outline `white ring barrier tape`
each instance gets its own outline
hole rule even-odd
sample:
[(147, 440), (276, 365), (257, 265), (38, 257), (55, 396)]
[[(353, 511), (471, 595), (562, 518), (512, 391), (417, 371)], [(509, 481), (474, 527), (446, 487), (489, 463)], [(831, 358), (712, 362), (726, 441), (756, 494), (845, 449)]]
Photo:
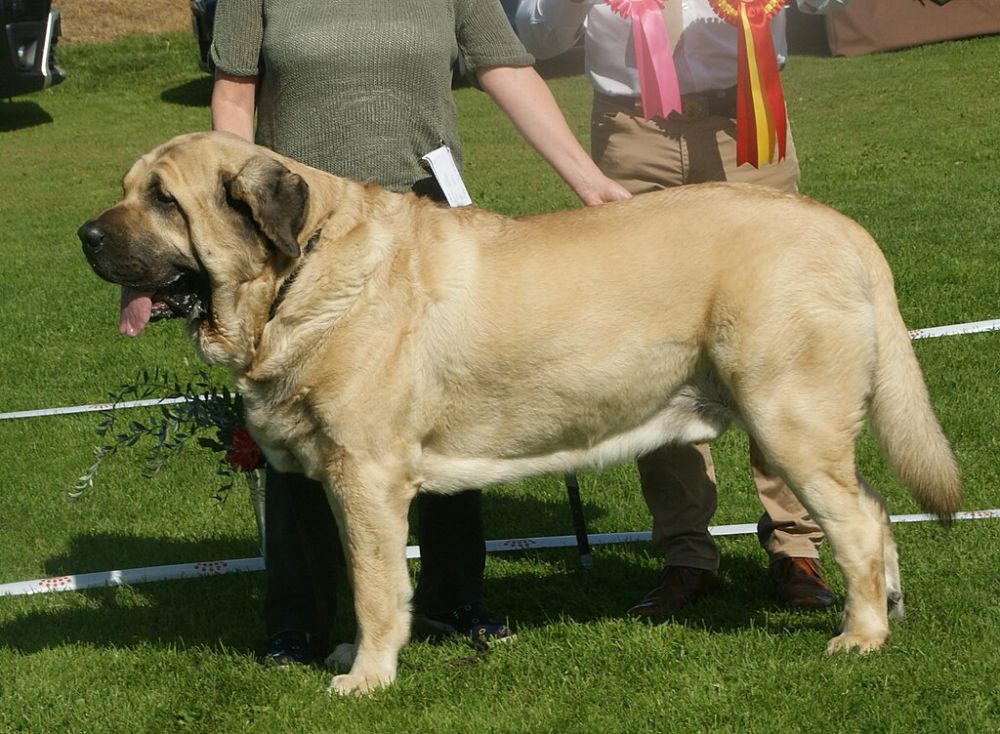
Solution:
[[(4, 420), (95, 412), (112, 409), (121, 409), (182, 403), (190, 398), (184, 397), (128, 401), (117, 403), (97, 403), (57, 408), (19, 411), (0, 413), (0, 420)], [(1000, 331), (1000, 319), (990, 320), (913, 330), (909, 331), (910, 338), (914, 340), (956, 335)]]
[(167, 398), (138, 400), (115, 403), (99, 403), (56, 408), (10, 412), (0, 414), (0, 420), (86, 413), (115, 409), (121, 409), (176, 404), (185, 402), (190, 399), (186, 397), (178, 397), (174, 398)]
[(983, 321), (913, 330), (909, 331), (910, 338), (914, 340), (921, 339), (964, 334), (980, 333), (994, 331), (1000, 331), (1000, 319)]
[[(60, 576), (12, 583), (0, 584), (0, 597), (27, 595), (137, 584), (156, 581), (188, 579), (242, 572), (260, 571), (264, 569), (263, 557), (178, 564)], [(486, 541), (487, 552), (503, 552), (574, 546), (578, 543), (575, 535)], [(588, 536), (591, 545), (614, 544), (647, 541), (652, 537), (649, 531), (594, 534)], [(755, 524), (712, 526), (710, 531), (713, 536), (723, 536), (753, 534), (757, 529)], [(1000, 508), (956, 513), (954, 520), (1000, 519)], [(937, 520), (936, 516), (925, 514), (891, 516), (892, 523), (924, 522)], [(408, 559), (420, 558), (419, 547), (409, 546), (406, 553)]]

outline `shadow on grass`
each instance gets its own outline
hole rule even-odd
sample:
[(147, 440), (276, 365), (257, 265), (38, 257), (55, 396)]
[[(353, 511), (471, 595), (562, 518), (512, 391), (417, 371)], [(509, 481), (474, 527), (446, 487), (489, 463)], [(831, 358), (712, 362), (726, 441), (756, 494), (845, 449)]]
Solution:
[[(27, 611), (0, 624), (0, 638), (7, 647), (29, 653), (60, 646), (77, 644), (113, 648), (128, 648), (151, 644), (174, 648), (206, 647), (248, 652), (254, 650), (263, 634), (261, 616), (263, 573), (249, 573), (146, 583), (140, 585), (55, 593), (22, 600)], [(253, 545), (244, 539), (230, 538), (194, 542), (172, 539), (106, 535), (78, 536), (70, 553), (51, 559), (45, 567), (53, 575), (96, 569), (106, 570), (193, 561), (205, 561), (257, 555)]]
[(210, 104), (213, 81), (211, 75), (206, 75), (193, 79), (178, 86), (163, 91), (160, 96), (161, 100), (170, 104), (191, 107), (206, 107)]
[[(566, 552), (561, 570), (555, 563), (551, 573), (543, 577), (520, 574), (505, 576), (501, 567), (499, 579), (490, 578), (487, 585), (487, 603), (494, 611), (508, 618), (515, 628), (525, 629), (541, 627), (557, 619), (582, 623), (623, 618), (628, 607), (638, 601), (658, 582), (659, 560), (652, 569), (645, 545), (618, 547), (607, 552), (596, 549), (593, 568), (586, 570), (577, 567), (575, 555)], [(797, 631), (818, 630), (833, 632), (841, 606), (819, 613), (789, 610), (780, 605), (768, 590), (766, 561), (762, 551), (756, 550), (752, 556), (722, 553), (720, 573), (723, 583), (719, 592), (699, 600), (667, 619), (659, 620), (719, 633), (723, 633), (755, 627), (776, 634), (793, 634)], [(493, 564), (514, 563), (515, 559), (494, 559)]]
[(787, 26), (786, 31), (788, 54), (802, 56), (829, 57), (831, 54), (826, 32), (824, 16), (811, 14), (800, 11), (795, 3), (791, 3), (786, 11)]
[(10, 132), (53, 122), (52, 116), (35, 102), (21, 100), (8, 102), (0, 100), (0, 132)]
[(172, 538), (135, 537), (104, 533), (77, 536), (72, 540), (69, 551), (65, 554), (53, 557), (45, 562), (45, 571), (50, 576), (55, 576), (121, 569), (259, 556), (259, 549), (256, 543), (246, 538), (220, 538), (189, 541)]
[[(0, 638), (7, 647), (25, 653), (74, 644), (113, 648), (128, 648), (152, 645), (174, 649), (207, 648), (252, 655), (259, 651), (264, 635), (262, 615), (265, 578), (261, 572), (148, 583), (130, 587), (97, 589), (73, 593), (69, 601), (60, 593), (23, 601), (25, 612), (0, 623)], [(581, 569), (575, 548), (494, 554), (490, 559), (486, 589), (486, 605), (521, 631), (547, 626), (554, 620), (582, 623), (623, 618), (626, 610), (656, 583), (659, 561), (651, 556), (645, 544), (596, 547), (593, 569)], [(831, 612), (805, 614), (782, 611), (767, 593), (765, 558), (758, 548), (729, 553), (723, 545), (721, 572), (724, 584), (720, 593), (701, 600), (671, 619), (672, 623), (720, 633), (754, 627), (779, 636), (808, 630), (831, 632), (837, 621)], [(226, 538), (199, 541), (107, 535), (78, 536), (69, 554), (51, 559), (45, 566), (52, 575), (79, 572), (83, 569), (107, 569), (257, 556), (254, 539)], [(355, 627), (350, 593), (340, 593), (331, 639), (336, 642), (353, 639)], [(568, 526), (568, 510), (560, 504), (520, 498), (504, 500), (504, 513), (565, 513)], [(434, 639), (417, 625), (413, 639)]]

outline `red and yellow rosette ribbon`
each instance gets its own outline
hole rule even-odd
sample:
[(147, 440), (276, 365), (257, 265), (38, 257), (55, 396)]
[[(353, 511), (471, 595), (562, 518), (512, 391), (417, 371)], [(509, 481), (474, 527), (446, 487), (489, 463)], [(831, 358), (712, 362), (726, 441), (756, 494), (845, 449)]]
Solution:
[[(606, 0), (614, 13), (631, 21), (634, 46), (644, 118), (649, 119), (657, 116), (666, 118), (672, 111), (681, 112), (681, 99), (673, 59), (673, 54), (662, 17), (662, 7), (665, 0)], [(681, 0), (670, 0), (677, 3)]]
[(767, 22), (783, 8), (783, 0), (709, 0), (718, 17), (737, 27), (738, 41), (737, 93), (737, 165), (747, 162), (758, 168), (771, 162), (777, 145), (778, 161), (785, 157), (787, 127), (784, 102), (775, 51)]

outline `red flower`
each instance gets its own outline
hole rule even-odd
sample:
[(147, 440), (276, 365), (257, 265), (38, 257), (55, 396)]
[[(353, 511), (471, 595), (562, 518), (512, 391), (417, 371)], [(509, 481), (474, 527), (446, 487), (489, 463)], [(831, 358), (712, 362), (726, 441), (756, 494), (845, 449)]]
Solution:
[(259, 447), (244, 426), (239, 426), (233, 429), (230, 445), (224, 459), (232, 469), (247, 472), (260, 468), (262, 464), (262, 453)]

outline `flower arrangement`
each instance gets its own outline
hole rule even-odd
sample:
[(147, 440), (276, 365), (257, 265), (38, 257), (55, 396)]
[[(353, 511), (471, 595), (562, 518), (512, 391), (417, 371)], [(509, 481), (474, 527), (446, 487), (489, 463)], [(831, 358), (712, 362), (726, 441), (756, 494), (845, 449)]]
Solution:
[(193, 442), (222, 456), (217, 474), (221, 482), (215, 498), (225, 499), (239, 477), (245, 478), (250, 486), (252, 496), (261, 489), (258, 469), (263, 467), (263, 455), (244, 425), (242, 397), (227, 386), (218, 384), (206, 371), (199, 371), (192, 380), (183, 381), (171, 372), (157, 368), (152, 372), (143, 369), (133, 383), (124, 385), (117, 394), (110, 396), (109, 407), (100, 411), (101, 419), (95, 430), (104, 442), (95, 448), (95, 460), (74, 486), (71, 496), (78, 497), (91, 487), (103, 462), (124, 448), (132, 447), (141, 442), (148, 444), (144, 476), (151, 477), (159, 472), (169, 460), (183, 452)]

